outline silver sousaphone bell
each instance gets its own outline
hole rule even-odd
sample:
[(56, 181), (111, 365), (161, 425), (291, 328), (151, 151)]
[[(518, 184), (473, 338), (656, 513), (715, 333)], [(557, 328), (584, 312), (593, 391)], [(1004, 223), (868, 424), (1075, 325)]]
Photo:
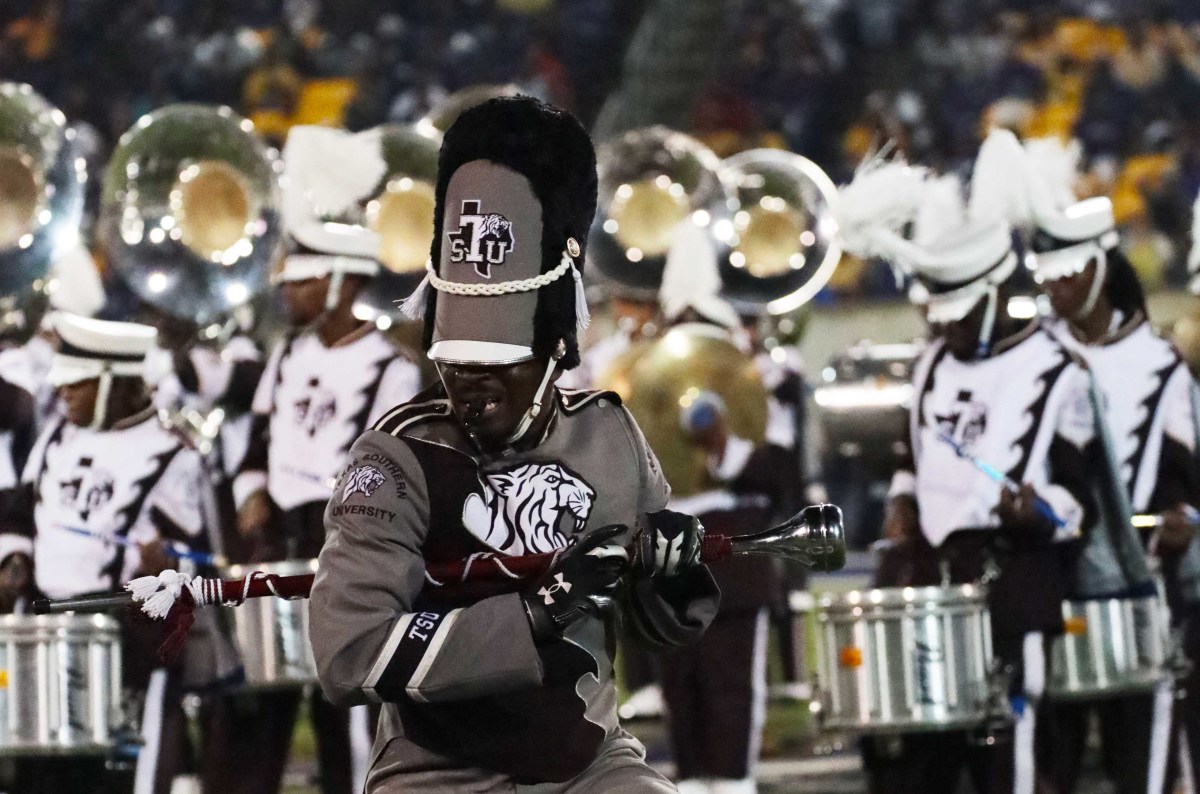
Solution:
[(360, 320), (377, 322), (384, 331), (401, 319), (398, 303), (413, 291), (424, 276), (434, 232), (435, 185), (441, 133), (430, 124), (403, 125), (389, 124), (380, 128), (380, 144), (387, 171), (374, 193), (366, 202), (361, 217), (347, 218), (349, 223), (361, 223), (379, 235), (381, 272), (360, 292), (353, 312)]
[(192, 104), (169, 105), (143, 117), (121, 137), (104, 174), (98, 235), (115, 273), (141, 300), (175, 318), (191, 321), (202, 327), (224, 321), (229, 313), (267, 288), (270, 267), (282, 248), (282, 226), (279, 215), (278, 183), (280, 167), (274, 153), (257, 137), (252, 123), (227, 108)]
[(595, 224), (591, 233), (588, 252), (589, 277), (614, 293), (635, 300), (656, 302), (665, 264), (677, 225), (689, 217), (702, 228), (726, 220), (732, 196), (724, 180), (720, 159), (701, 142), (681, 132), (658, 126), (629, 131), (597, 147), (598, 203)]
[(842, 256), (832, 207), (838, 196), (835, 185), (819, 166), (799, 154), (771, 149), (745, 151), (723, 160), (723, 178), (733, 191), (730, 218), (716, 220), (711, 228), (715, 237), (730, 250), (722, 269), (723, 295), (743, 312), (764, 307), (771, 315), (789, 314), (807, 303), (827, 284)]
[(27, 315), (36, 295), (45, 295), (49, 273), (56, 257), (72, 246), (78, 246), (87, 173), (85, 162), (77, 153), (73, 131), (68, 128), (64, 115), (26, 84), (0, 83), (0, 334), (31, 333), (37, 321)]

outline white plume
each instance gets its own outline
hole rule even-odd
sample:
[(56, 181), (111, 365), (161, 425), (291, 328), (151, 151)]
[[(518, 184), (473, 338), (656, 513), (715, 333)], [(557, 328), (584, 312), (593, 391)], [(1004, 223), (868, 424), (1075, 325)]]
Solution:
[(1029, 178), (1030, 173), (1026, 153), (1015, 135), (1009, 130), (996, 128), (992, 130), (981, 146), (973, 167), (970, 196), (968, 203), (968, 215), (975, 220), (1005, 219), (1015, 226), (1028, 226), (1032, 221)]
[(1056, 136), (1027, 139), (1023, 146), (1026, 156), (1029, 173), (1044, 182), (1050, 198), (1060, 209), (1072, 205), (1078, 200), (1074, 188), (1082, 155), (1081, 145), (1077, 139), (1066, 142)]
[(710, 234), (689, 219), (685, 219), (675, 227), (666, 260), (659, 292), (659, 300), (665, 316), (673, 321), (689, 307), (708, 319), (733, 330), (742, 328), (736, 310), (720, 295), (723, 285), (720, 277), (716, 250)]
[(55, 252), (51, 266), (54, 288), (50, 295), (50, 303), (53, 308), (88, 317), (94, 316), (102, 307), (105, 301), (105, 292), (94, 258), (78, 237), (73, 235), (74, 239), (64, 245)]
[(879, 257), (898, 265), (908, 244), (901, 235), (902, 228), (915, 219), (922, 199), (925, 169), (911, 166), (901, 160), (888, 160), (878, 157), (860, 166), (851, 182), (839, 189), (834, 211), (844, 249), (860, 258)]
[(953, 229), (961, 228), (966, 221), (966, 209), (961, 181), (956, 174), (948, 174), (936, 177), (929, 177), (922, 185), (920, 202), (914, 222), (913, 242), (919, 245), (927, 246)]
[(303, 125), (291, 128), (283, 150), (282, 208), (285, 225), (292, 229), (328, 217), (336, 217), (367, 196), (382, 181), (387, 169), (381, 150), (381, 132), (379, 128), (356, 134), (321, 126)]

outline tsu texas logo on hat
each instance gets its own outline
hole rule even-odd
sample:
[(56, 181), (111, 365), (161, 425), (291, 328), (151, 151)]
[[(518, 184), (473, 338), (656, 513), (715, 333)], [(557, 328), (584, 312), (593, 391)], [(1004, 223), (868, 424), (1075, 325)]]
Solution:
[(552, 358), (568, 370), (579, 363), (577, 330), (589, 322), (582, 286), (584, 247), (596, 206), (596, 171), (594, 149), (586, 132), (573, 116), (530, 97), (507, 97), (490, 100), (465, 111), (445, 134), (440, 155), (436, 193), (435, 234), (425, 280), (402, 307), (411, 318), (425, 317), (425, 342), (430, 358), (442, 363), (509, 364), (541, 357)]
[(458, 230), (447, 234), (450, 245), (449, 261), (456, 264), (468, 263), (473, 265), (477, 274), (484, 279), (490, 279), (492, 266), (503, 265), (514, 245), (513, 224), (509, 219), (498, 213), (485, 213), (481, 210), (480, 201), (472, 199), (462, 201)]

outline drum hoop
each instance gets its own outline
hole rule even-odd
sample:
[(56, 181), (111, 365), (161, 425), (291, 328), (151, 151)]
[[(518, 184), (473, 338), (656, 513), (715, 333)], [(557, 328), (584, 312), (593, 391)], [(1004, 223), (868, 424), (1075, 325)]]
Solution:
[(986, 600), (986, 589), (977, 583), (960, 585), (914, 587), (908, 588), (878, 588), (866, 590), (854, 590), (843, 593), (823, 592), (817, 598), (817, 610), (833, 612), (844, 612), (859, 608), (865, 610), (880, 607), (888, 608), (905, 607), (938, 607), (960, 605), (984, 605)]

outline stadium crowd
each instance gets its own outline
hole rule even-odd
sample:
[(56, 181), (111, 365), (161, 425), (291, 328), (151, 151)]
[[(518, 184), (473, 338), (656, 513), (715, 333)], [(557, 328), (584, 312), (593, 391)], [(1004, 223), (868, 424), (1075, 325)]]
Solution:
[[(730, 3), (730, 39), (693, 111), (690, 129), (721, 155), (756, 146), (782, 146), (806, 154), (842, 182), (871, 150), (890, 140), (914, 160), (946, 170), (966, 169), (987, 126), (1006, 125), (1027, 136), (1075, 136), (1081, 141), (1086, 179), (1081, 192), (1112, 195), (1131, 259), (1149, 288), (1182, 284), (1191, 205), (1200, 187), (1200, 9), (1192, 2), (1005, 0), (744, 0)], [(332, 123), (359, 130), (387, 121), (412, 122), (452, 91), (478, 83), (512, 82), (591, 121), (620, 75), (620, 58), (647, 0), (415, 0), (385, 5), (356, 0), (13, 0), (0, 6), (0, 76), (30, 83), (64, 111), (77, 128), (93, 166), (100, 166), (116, 138), (142, 114), (173, 101), (227, 103), (249, 116), (268, 139), (280, 143), (293, 123)], [(833, 290), (847, 294), (889, 294), (895, 287), (883, 268), (843, 267)]]

